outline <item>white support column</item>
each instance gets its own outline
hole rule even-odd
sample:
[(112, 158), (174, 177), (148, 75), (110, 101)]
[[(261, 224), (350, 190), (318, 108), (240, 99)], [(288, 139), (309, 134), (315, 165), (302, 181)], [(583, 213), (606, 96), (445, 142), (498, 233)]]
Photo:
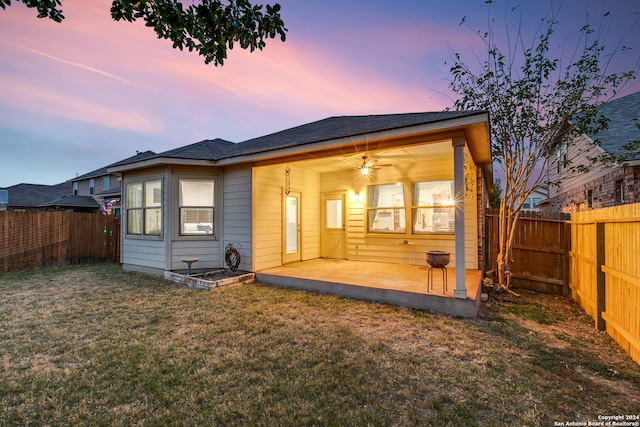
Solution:
[(454, 170), (455, 226), (455, 255), (456, 283), (454, 293), (454, 298), (467, 299), (465, 263), (465, 222), (464, 199), (464, 155), (465, 139), (462, 137), (453, 138), (452, 144), (454, 149)]

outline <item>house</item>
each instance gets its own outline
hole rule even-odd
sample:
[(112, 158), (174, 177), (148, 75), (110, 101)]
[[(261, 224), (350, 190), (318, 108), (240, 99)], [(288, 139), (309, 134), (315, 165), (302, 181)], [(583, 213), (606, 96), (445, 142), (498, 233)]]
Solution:
[(72, 190), (69, 195), (78, 196), (88, 196), (94, 199), (102, 213), (119, 216), (121, 208), (121, 192), (120, 177), (116, 175), (108, 174), (107, 169), (121, 164), (145, 159), (155, 155), (154, 151), (146, 151), (144, 152), (137, 152), (136, 155), (77, 177), (71, 180)]
[[(545, 204), (545, 210), (557, 211), (567, 213), (636, 202), (640, 202), (640, 150), (630, 151), (624, 149), (625, 145), (640, 140), (640, 92), (611, 101), (604, 105), (600, 113), (610, 121), (608, 128), (596, 135), (580, 135), (572, 143), (558, 151), (555, 159), (550, 165), (548, 172), (550, 182), (559, 182), (559, 185), (550, 187), (548, 200)], [(626, 166), (593, 166), (587, 173), (574, 173), (567, 161), (570, 160), (572, 165), (589, 165), (589, 159), (603, 155), (625, 156)]]
[(224, 267), (225, 246), (232, 244), (241, 254), (240, 269), (258, 273), (305, 260), (326, 259), (426, 266), (425, 251), (440, 250), (451, 253), (451, 266), (455, 268), (454, 300), (478, 299), (468, 293), (465, 270), (478, 270), (482, 264), (482, 218), (492, 177), (488, 113), (479, 111), (465, 111), (332, 117), (235, 144), (221, 139), (207, 140), (158, 154), (147, 159), (122, 163), (108, 169), (108, 174), (120, 174), (125, 202), (123, 215), (121, 260), (125, 269), (156, 273), (185, 270), (185, 257), (199, 259), (194, 268), (209, 270)]
[(54, 185), (49, 185), (31, 184), (23, 183), (11, 186), (6, 188), (7, 192), (7, 210), (23, 211), (26, 210), (41, 210), (38, 206), (53, 199), (61, 197), (70, 194), (71, 185), (67, 182)]
[(54, 185), (27, 184), (23, 183), (12, 186), (6, 188), (7, 198), (6, 203), (3, 204), (3, 209), (14, 211), (62, 211), (85, 212), (98, 212), (99, 206), (91, 197), (80, 197), (68, 198), (71, 194), (71, 182), (65, 182), (60, 184)]
[(0, 211), (5, 210), (7, 210), (8, 200), (8, 189), (4, 188), (0, 188)]
[(530, 196), (526, 198), (521, 209), (527, 211), (532, 211), (537, 212), (541, 210), (541, 207), (548, 198), (548, 186), (543, 186), (534, 190)]

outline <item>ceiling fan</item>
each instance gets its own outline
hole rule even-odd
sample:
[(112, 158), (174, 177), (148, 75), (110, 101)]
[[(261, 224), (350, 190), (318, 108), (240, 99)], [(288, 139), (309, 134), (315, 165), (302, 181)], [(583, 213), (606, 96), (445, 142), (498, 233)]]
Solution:
[(362, 158), (362, 163), (356, 168), (360, 170), (361, 175), (365, 176), (369, 174), (371, 170), (375, 170), (384, 167), (393, 166), (390, 164), (378, 164), (377, 159), (371, 159), (365, 154)]

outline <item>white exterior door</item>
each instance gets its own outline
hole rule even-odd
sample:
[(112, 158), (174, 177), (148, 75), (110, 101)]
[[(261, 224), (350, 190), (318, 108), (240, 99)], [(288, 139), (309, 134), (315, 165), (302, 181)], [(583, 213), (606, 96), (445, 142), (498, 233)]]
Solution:
[(323, 194), (322, 231), (322, 257), (329, 258), (342, 259), (346, 258), (346, 207), (345, 200), (347, 196), (343, 193)]
[(300, 192), (292, 192), (285, 194), (283, 201), (284, 205), (283, 210), (283, 264), (301, 260), (301, 229), (300, 222), (301, 204), (300, 202), (301, 196)]

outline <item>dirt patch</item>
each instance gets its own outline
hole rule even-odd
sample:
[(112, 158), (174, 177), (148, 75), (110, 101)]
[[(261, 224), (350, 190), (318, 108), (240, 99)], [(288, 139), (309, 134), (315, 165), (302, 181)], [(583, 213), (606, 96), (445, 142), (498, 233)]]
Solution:
[(195, 277), (205, 280), (216, 281), (231, 278), (237, 277), (242, 275), (249, 274), (244, 271), (232, 271), (229, 269), (222, 269), (200, 274), (191, 275)]

